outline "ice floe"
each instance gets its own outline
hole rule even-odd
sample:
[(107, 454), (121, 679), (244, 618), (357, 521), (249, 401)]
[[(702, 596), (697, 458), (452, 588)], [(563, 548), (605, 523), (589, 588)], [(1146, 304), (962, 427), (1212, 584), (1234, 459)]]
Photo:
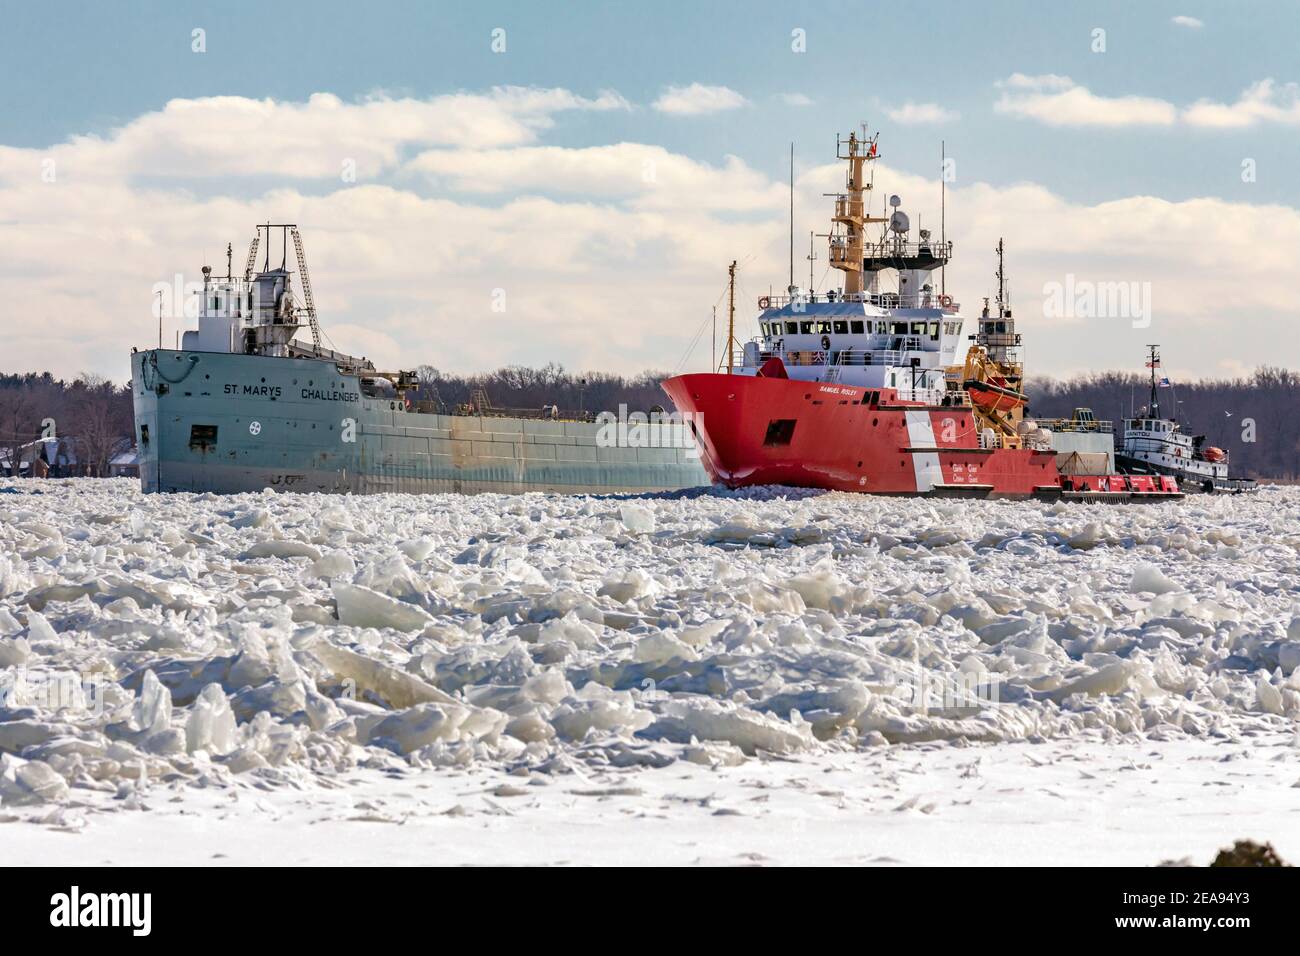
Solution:
[(1268, 488), (1253, 497), (1206, 497), (1143, 507), (894, 499), (771, 488), (629, 498), (473, 496), (141, 495), (133, 481), (14, 481), (0, 502), (0, 796), (11, 807), (69, 804), (80, 788), (116, 793), (127, 807), (151, 782), (183, 787), (331, 787), (354, 768), (490, 767), (545, 776), (588, 766), (659, 767), (679, 761), (719, 769), (751, 761), (941, 743), (959, 746), (1053, 739), (1095, 742), (1239, 737), (1294, 727), (1300, 706), (1300, 491)]

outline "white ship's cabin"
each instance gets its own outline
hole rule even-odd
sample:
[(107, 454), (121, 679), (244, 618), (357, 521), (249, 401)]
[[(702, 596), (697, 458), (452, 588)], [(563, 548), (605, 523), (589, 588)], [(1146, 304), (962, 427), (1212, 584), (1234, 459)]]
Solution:
[(1201, 436), (1193, 436), (1183, 431), (1177, 422), (1162, 418), (1141, 417), (1125, 420), (1122, 453), (1129, 457), (1161, 468), (1207, 476), (1226, 478), (1228, 473), (1228, 454), (1220, 449), (1212, 449), (1216, 457), (1212, 460), (1207, 458), (1202, 448), (1204, 440)]
[[(830, 265), (845, 274), (847, 292), (832, 289), (820, 294), (791, 287), (784, 296), (769, 295), (759, 299), (758, 336), (744, 345), (738, 372), (753, 375), (774, 358), (780, 359), (790, 379), (838, 383), (871, 389), (895, 389), (897, 400), (942, 404), (957, 398), (947, 379), (947, 368), (964, 364), (969, 347), (984, 331), (976, 320), (964, 318), (952, 298), (942, 293), (940, 271), (951, 258), (952, 243), (937, 241), (923, 228), (912, 241), (910, 223), (896, 195), (888, 200), (893, 208), (886, 231), (876, 243), (865, 242), (862, 236), (861, 196), (837, 198), (836, 231), (829, 238)], [(1008, 314), (1003, 321), (1003, 336), (1018, 340)]]
[(865, 294), (845, 302), (833, 292), (827, 297), (810, 296), (796, 290), (777, 304), (769, 297), (758, 320), (760, 334), (744, 346), (740, 374), (755, 374), (770, 358), (781, 358), (789, 377), (802, 380), (832, 382), (867, 388), (895, 388), (903, 400), (937, 401), (946, 390), (945, 368), (962, 364), (971, 339), (977, 334), (977, 322), (958, 315), (955, 306), (935, 304), (910, 308), (893, 306), (893, 294)]

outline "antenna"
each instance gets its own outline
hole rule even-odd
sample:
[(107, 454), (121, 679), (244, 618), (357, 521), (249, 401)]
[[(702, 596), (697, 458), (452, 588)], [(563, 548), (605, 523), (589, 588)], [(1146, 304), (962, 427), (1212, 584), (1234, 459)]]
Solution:
[(807, 259), (809, 262), (809, 285), (808, 289), (810, 298), (813, 294), (814, 278), (814, 263), (818, 258), (815, 252), (815, 233), (810, 230), (810, 251)]
[(228, 266), (226, 278), (228, 282), (232, 280), (232, 257), (233, 253), (232, 244), (228, 242), (227, 247), (227, 258)]
[(790, 150), (789, 187), (789, 235), (790, 239), (789, 248), (789, 291), (793, 294), (794, 284), (793, 280), (794, 258), (794, 144), (792, 140)]
[(1157, 396), (1156, 369), (1160, 366), (1161, 362), (1158, 350), (1158, 344), (1148, 344), (1149, 356), (1147, 364), (1151, 371), (1150, 380), (1151, 397), (1150, 402), (1150, 418), (1159, 418), (1159, 404)]
[(735, 275), (737, 263), (733, 260), (729, 268), (729, 309), (727, 355), (727, 363), (728, 375), (733, 374), (734, 366), (734, 355), (733, 346), (734, 340), (735, 300)]
[[(946, 186), (946, 142), (941, 139), (941, 248), (946, 251), (946, 218), (945, 214)], [(941, 268), (941, 295), (946, 293), (946, 255)]]

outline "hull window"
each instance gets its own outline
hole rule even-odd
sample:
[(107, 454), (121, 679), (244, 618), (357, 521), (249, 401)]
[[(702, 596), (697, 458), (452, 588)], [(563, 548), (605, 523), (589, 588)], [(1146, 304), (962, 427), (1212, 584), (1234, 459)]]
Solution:
[(140, 429), (140, 443), (143, 445), (148, 445), (150, 440), (149, 435), (149, 429), (148, 424), (141, 424)]
[(764, 441), (764, 446), (788, 446), (791, 442), (797, 420), (772, 420), (768, 425)]

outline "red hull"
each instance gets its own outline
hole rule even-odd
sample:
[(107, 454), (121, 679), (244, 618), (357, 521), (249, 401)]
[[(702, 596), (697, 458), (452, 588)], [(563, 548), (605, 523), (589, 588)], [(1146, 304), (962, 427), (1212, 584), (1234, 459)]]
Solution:
[(883, 494), (969, 495), (979, 497), (1027, 497), (1061, 488), (1054, 451), (980, 449), (977, 427), (969, 407), (930, 406), (896, 400), (895, 389), (874, 389), (782, 378), (703, 373), (670, 378), (663, 386), (681, 413), (694, 413), (702, 461), (714, 480), (731, 488), (765, 483)]

